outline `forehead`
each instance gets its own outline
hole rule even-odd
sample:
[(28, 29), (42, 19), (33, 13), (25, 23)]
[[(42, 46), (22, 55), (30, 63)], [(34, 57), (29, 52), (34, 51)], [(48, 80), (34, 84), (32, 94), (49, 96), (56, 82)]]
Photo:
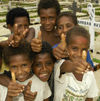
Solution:
[(47, 16), (52, 16), (50, 15), (56, 16), (56, 9), (54, 8), (49, 8), (47, 9), (41, 9), (40, 12), (40, 16), (46, 15)]
[(19, 24), (23, 23), (27, 23), (28, 25), (29, 21), (28, 23), (28, 18), (26, 17), (17, 17), (14, 19), (14, 23), (21, 23)]
[(47, 59), (51, 59), (51, 55), (48, 53), (42, 53), (44, 54), (40, 54), (36, 55), (35, 60), (36, 61), (42, 60), (43, 61)]
[(9, 60), (11, 64), (12, 63), (15, 63), (25, 61), (29, 61), (29, 57), (27, 55), (23, 54), (18, 54), (20, 55), (15, 55), (11, 56)]
[(59, 24), (64, 24), (69, 23), (73, 23), (73, 21), (71, 17), (63, 16), (59, 18), (58, 23)]
[(77, 44), (82, 44), (89, 45), (89, 40), (83, 36), (78, 36), (72, 35), (70, 39), (71, 39), (70, 44), (74, 43)]

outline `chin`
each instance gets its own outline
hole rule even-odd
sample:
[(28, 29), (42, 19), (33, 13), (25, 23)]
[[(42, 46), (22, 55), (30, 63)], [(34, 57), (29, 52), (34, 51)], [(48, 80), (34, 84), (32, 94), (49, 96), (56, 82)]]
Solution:
[(43, 79), (39, 78), (41, 81), (46, 82), (48, 81), (48, 77), (47, 79)]
[(17, 79), (19, 82), (23, 82), (27, 79), (23, 78), (25, 79), (19, 79), (21, 78)]

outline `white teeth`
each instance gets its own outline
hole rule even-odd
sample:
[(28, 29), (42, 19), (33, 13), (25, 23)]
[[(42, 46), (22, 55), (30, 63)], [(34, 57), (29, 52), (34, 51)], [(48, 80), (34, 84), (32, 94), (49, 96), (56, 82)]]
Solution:
[(40, 74), (40, 77), (48, 76), (48, 74)]

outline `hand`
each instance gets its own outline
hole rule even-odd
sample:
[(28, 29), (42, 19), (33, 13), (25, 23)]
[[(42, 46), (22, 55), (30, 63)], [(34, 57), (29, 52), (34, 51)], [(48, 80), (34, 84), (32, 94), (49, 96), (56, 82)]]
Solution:
[(37, 38), (33, 38), (31, 44), (32, 50), (35, 52), (40, 52), (42, 48), (42, 37), (41, 30), (38, 34), (38, 37)]
[(10, 39), (9, 46), (17, 47), (18, 46), (20, 41), (25, 38), (26, 35), (28, 31), (28, 29), (26, 29), (22, 32), (18, 30), (18, 25), (16, 23), (14, 26), (14, 33), (11, 37)]
[(75, 56), (71, 56), (71, 58), (70, 58), (72, 62), (73, 66), (73, 72), (79, 74), (83, 74), (88, 71), (92, 68), (90, 64), (85, 61), (87, 60), (82, 59), (82, 57)]
[(12, 98), (17, 96), (24, 91), (24, 85), (18, 84), (17, 82), (11, 81), (8, 86), (8, 88), (7, 97), (8, 97)]
[(26, 85), (24, 92), (24, 100), (27, 101), (34, 101), (35, 98), (37, 94), (37, 92), (31, 92), (31, 87), (32, 81), (28, 81), (30, 82)]
[(66, 37), (63, 33), (61, 36), (61, 41), (59, 45), (55, 48), (53, 49), (53, 53), (56, 59), (60, 59), (64, 58), (68, 56), (68, 54), (66, 46)]

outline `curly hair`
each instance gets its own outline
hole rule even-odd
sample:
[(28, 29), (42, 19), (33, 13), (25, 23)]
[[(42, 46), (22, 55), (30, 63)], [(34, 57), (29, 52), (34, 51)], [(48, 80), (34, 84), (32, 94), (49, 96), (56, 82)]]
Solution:
[(40, 15), (40, 10), (43, 9), (54, 8), (56, 10), (56, 14), (59, 15), (60, 11), (60, 5), (58, 1), (59, 0), (40, 0), (40, 1), (38, 5), (38, 15)]
[(27, 18), (30, 25), (30, 20), (29, 15), (27, 11), (28, 10), (23, 9), (25, 8), (18, 7), (16, 8), (14, 8), (9, 11), (6, 16), (6, 24), (10, 24), (12, 27), (14, 24), (14, 22), (15, 18), (22, 17), (27, 17)]

